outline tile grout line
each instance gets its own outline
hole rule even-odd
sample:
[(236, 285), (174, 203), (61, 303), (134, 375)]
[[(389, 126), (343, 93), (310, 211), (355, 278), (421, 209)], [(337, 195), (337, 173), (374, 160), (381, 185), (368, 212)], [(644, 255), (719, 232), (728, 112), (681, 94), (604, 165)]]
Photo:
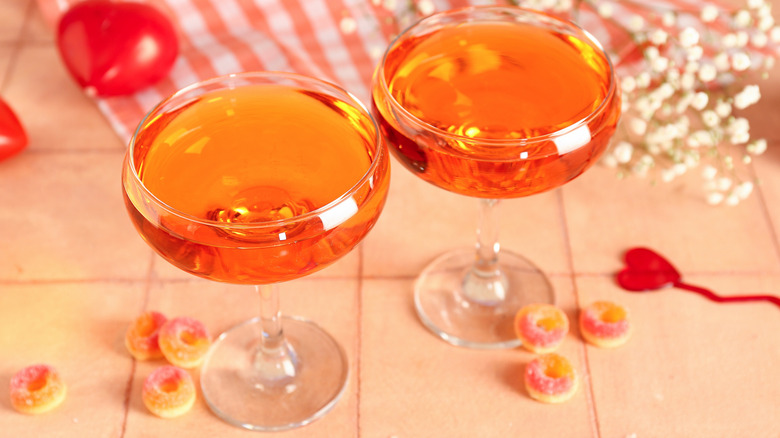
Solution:
[[(126, 384), (123, 405), (123, 414), (119, 437), (120, 438), (124, 438), (126, 432), (129, 415), (130, 403), (133, 384), (135, 377), (137, 362), (135, 358), (132, 358), (130, 374)], [(155, 257), (154, 252), (150, 251), (152, 256), (149, 259), (146, 276), (143, 286), (143, 298), (141, 304), (141, 310), (142, 312), (146, 310), (148, 305), (152, 280), (154, 269), (154, 263)]]
[(25, 31), (31, 20), (33, 8), (35, 4), (34, 0), (30, 0), (24, 15), (24, 23), (20, 28), (16, 40), (11, 42), (8, 44), (11, 48), (9, 56), (9, 61), (4, 73), (0, 82), (0, 91), (3, 91), (10, 80), (10, 78), (18, 60), (19, 54), (24, 44), (24, 39)]
[(364, 270), (364, 245), (360, 244), (357, 249), (358, 251), (358, 258), (357, 277), (358, 281), (357, 290), (357, 312), (358, 316), (357, 320), (356, 359), (356, 411), (356, 437), (360, 438), (361, 434), (361, 394), (362, 349), (363, 321), (363, 290), (364, 280), (363, 276)]
[[(564, 237), (566, 258), (568, 263), (571, 284), (577, 306), (581, 305), (578, 287), (577, 286), (571, 243), (566, 213), (563, 191), (561, 188), (557, 193), (557, 197), (560, 211), (561, 225), (561, 231)], [(600, 427), (598, 419), (598, 412), (595, 401), (595, 396), (593, 390), (593, 383), (591, 379), (588, 351), (584, 344), (580, 344), (580, 353), (583, 358), (583, 362), (587, 379), (583, 379), (587, 386), (586, 396), (592, 431), (596, 438), (601, 438)]]

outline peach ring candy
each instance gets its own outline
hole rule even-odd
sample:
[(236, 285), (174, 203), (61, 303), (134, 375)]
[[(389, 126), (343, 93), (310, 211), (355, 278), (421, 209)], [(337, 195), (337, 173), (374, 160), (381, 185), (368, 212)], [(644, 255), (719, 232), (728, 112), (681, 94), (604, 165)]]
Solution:
[(561, 403), (570, 399), (576, 392), (578, 385), (578, 374), (569, 361), (563, 356), (556, 353), (550, 353), (538, 357), (531, 361), (526, 367), (524, 379), (526, 389), (532, 398), (545, 403)]
[(184, 368), (194, 368), (201, 364), (211, 344), (209, 333), (203, 323), (196, 319), (188, 317), (179, 317), (168, 320), (161, 328), (159, 335), (159, 345), (164, 357), (172, 364)]
[(196, 390), (192, 379), (188, 372), (175, 366), (166, 365), (156, 369), (145, 379), (142, 391), (142, 399), (144, 404), (151, 413), (163, 418), (171, 418), (181, 416), (190, 410), (196, 399)]
[(532, 352), (539, 354), (549, 353), (555, 350), (562, 342), (569, 329), (569, 322), (567, 317), (561, 309), (553, 305), (547, 304), (530, 304), (521, 308), (516, 315), (514, 322), (515, 331), (523, 346)]
[(632, 328), (627, 308), (617, 304), (607, 301), (597, 301), (582, 309), (579, 318), (580, 327), (582, 334), (586, 341), (596, 346), (604, 348), (614, 348), (623, 345), (630, 337)]
[(158, 338), (159, 330), (168, 319), (162, 313), (154, 311), (146, 311), (135, 319), (128, 329), (125, 336), (125, 346), (133, 357), (139, 360), (145, 360), (158, 359), (164, 357), (159, 347)]
[(39, 414), (47, 412), (59, 406), (64, 400), (66, 396), (67, 388), (57, 372), (53, 367), (43, 364), (37, 364), (22, 369), (12, 377), (10, 384), (10, 397), (12, 405), (17, 411), (27, 414)]

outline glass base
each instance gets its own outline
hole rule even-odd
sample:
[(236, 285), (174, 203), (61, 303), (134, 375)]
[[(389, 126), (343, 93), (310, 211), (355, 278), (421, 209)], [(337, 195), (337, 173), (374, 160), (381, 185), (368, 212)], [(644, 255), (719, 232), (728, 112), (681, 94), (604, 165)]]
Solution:
[(553, 288), (545, 274), (529, 261), (520, 255), (503, 251), (499, 253), (499, 269), (502, 275), (491, 289), (499, 289), (500, 299), (481, 299), (478, 294), (464, 291), (464, 286), (475, 262), (475, 250), (457, 250), (442, 255), (427, 266), (417, 279), (415, 285), (415, 304), (418, 315), (424, 324), (434, 333), (449, 343), (463, 347), (489, 349), (512, 348), (522, 345), (515, 333), (513, 324), (515, 315), (520, 308), (531, 303), (555, 303)]
[(326, 332), (313, 322), (284, 316), (282, 320), (282, 331), (292, 351), (295, 364), (294, 377), (272, 381), (261, 377), (253, 360), (262, 336), (261, 319), (257, 318), (247, 321), (224, 332), (214, 343), (201, 369), (200, 382), (204, 398), (211, 410), (222, 419), (234, 425), (248, 429), (263, 431), (280, 431), (305, 425), (321, 417), (333, 407), (345, 389), (349, 371), (346, 354), (337, 342)]

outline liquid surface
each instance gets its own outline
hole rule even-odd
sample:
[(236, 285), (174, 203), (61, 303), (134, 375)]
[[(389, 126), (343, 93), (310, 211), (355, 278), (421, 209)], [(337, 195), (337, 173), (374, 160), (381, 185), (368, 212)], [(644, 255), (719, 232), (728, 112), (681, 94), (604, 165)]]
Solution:
[(373, 134), (370, 123), (351, 106), (326, 96), (279, 86), (265, 85), (209, 93), (176, 113), (152, 122), (138, 141), (135, 157), (138, 174), (145, 187), (160, 200), (180, 212), (203, 219), (235, 223), (253, 223), (292, 218), (321, 207), (335, 200), (357, 183), (369, 168), (371, 161)]
[[(395, 154), (406, 167), (428, 182), (456, 193), (483, 198), (510, 198), (530, 195), (557, 187), (576, 177), (593, 164), (606, 147), (616, 125), (620, 112), (620, 99), (614, 90), (609, 63), (601, 52), (584, 41), (555, 29), (511, 21), (469, 22), (441, 27), (400, 40), (388, 51), (382, 71), (387, 87), (375, 80), (372, 102), (383, 132)], [(577, 127), (575, 131), (560, 138), (529, 142), (523, 140)], [(518, 140), (512, 143), (497, 144), (491, 140)], [(396, 109), (393, 100), (404, 109)], [(590, 116), (584, 126), (581, 121)]]
[[(315, 271), (333, 262), (351, 250), (374, 224), (384, 204), (388, 183), (388, 163), (369, 116), (352, 105), (326, 94), (281, 85), (253, 85), (209, 93), (171, 109), (148, 121), (137, 133), (133, 159), (140, 181), (153, 196), (167, 205), (169, 209), (159, 208), (126, 169), (124, 179), (126, 205), (137, 230), (158, 253), (181, 269), (209, 279), (234, 283), (259, 284), (289, 280)], [(296, 221), (288, 221), (330, 204), (330, 208)], [(374, 173), (369, 172), (375, 157), (379, 157)]]
[(411, 40), (391, 54), (386, 65), (390, 94), (406, 109), (420, 119), (440, 129), (457, 135), (475, 138), (514, 139), (533, 137), (555, 132), (589, 115), (604, 100), (608, 85), (605, 80), (607, 65), (592, 47), (575, 38), (528, 24), (508, 23), (467, 23), (437, 31), (417, 40)]

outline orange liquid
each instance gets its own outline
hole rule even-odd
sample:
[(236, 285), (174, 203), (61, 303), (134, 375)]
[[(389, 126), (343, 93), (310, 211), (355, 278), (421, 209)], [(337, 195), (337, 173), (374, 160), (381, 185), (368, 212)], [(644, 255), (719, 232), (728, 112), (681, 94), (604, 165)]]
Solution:
[(373, 226), (383, 206), (388, 184), (387, 159), (382, 157), (371, 184), (364, 184), (326, 220), (315, 217), (290, 224), (248, 229), (245, 225), (285, 220), (303, 215), (333, 202), (358, 184), (382, 145), (375, 142), (376, 132), (369, 118), (349, 104), (324, 94), (276, 85), (253, 85), (231, 90), (213, 91), (148, 121), (138, 132), (133, 158), (137, 174), (148, 191), (180, 215), (148, 210), (141, 191), (135, 189), (127, 173), (124, 180), (126, 204), (137, 230), (160, 255), (183, 270), (212, 280), (249, 284), (260, 284), (289, 280), (315, 271), (331, 263), (352, 249)]
[[(618, 121), (620, 100), (616, 92), (610, 93), (608, 61), (597, 50), (575, 37), (532, 25), (512, 22), (478, 22), (445, 27), (400, 41), (388, 52), (382, 73), (391, 97), (410, 114), (434, 129), (432, 134), (400, 117), (395, 116), (382, 92), (379, 81), (374, 82), (373, 105), (382, 129), (396, 156), (404, 165), (426, 181), (460, 194), (488, 198), (508, 198), (530, 195), (559, 186), (579, 175), (593, 163), (606, 147)], [(588, 124), (589, 136), (575, 148), (559, 147), (552, 140), (523, 145), (522, 139), (551, 134), (574, 124), (593, 113), (602, 103), (608, 107)], [(498, 145), (489, 141), (518, 139), (517, 143)]]

